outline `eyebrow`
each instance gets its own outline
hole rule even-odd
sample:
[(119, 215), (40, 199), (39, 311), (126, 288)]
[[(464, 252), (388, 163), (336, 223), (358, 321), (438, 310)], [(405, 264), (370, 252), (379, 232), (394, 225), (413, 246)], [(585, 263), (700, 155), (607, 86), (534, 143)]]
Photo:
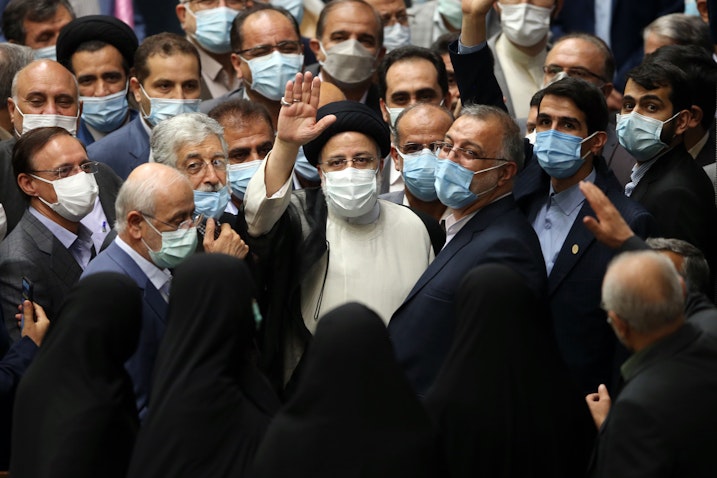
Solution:
[[(579, 125), (582, 125), (582, 123), (578, 118), (567, 116), (559, 116), (556, 118), (560, 121), (568, 121), (573, 122)], [(543, 119), (547, 118), (552, 120), (554, 117), (546, 113), (539, 113), (537, 119)]]
[(664, 100), (662, 98), (655, 94), (646, 94), (639, 98), (639, 102), (648, 101), (657, 101), (664, 104)]
[[(476, 153), (477, 153), (482, 156), (484, 150), (483, 149), (480, 145), (469, 140), (465, 142), (468, 144), (462, 146), (463, 148), (467, 145), (472, 147), (476, 149)], [(446, 134), (445, 137), (449, 139), (454, 143), (454, 148), (455, 146), (455, 141), (452, 139), (450, 135)]]

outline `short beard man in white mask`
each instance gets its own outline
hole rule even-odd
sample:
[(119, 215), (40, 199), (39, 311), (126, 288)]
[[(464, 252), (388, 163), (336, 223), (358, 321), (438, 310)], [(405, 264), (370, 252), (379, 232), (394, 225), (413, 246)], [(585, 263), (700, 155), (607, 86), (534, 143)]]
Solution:
[[(353, 301), (365, 303), (387, 321), (433, 258), (429, 236), (422, 221), (407, 208), (377, 199), (380, 161), (390, 149), (389, 129), (385, 122), (366, 105), (350, 101), (341, 101), (328, 104), (317, 111), (319, 80), (311, 81), (311, 73), (304, 78), (300, 73), (285, 91), (278, 126), (278, 135), (272, 151), (250, 181), (245, 194), (245, 212), (250, 235), (276, 241), (265, 261), (273, 276), (267, 285), (272, 294), (270, 311), (282, 311), (265, 316), (267, 331), (276, 329), (278, 336), (265, 338), (272, 341), (276, 355), (264, 357), (275, 368), (269, 373), (280, 388), (290, 379), (321, 316), (337, 306)], [(323, 188), (291, 191), (291, 175), (299, 145), (308, 140), (303, 149), (309, 162), (318, 168)], [(305, 124), (311, 125), (312, 131), (306, 131)]]

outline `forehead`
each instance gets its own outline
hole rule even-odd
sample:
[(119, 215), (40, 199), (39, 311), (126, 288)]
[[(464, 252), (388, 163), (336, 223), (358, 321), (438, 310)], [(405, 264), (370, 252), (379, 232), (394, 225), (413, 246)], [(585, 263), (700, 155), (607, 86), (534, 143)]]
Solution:
[(59, 28), (72, 21), (72, 17), (69, 11), (62, 5), (59, 4), (53, 16), (43, 21), (38, 22), (30, 20), (27, 15), (23, 18), (22, 22), (25, 29), (29, 33), (34, 33), (28, 30), (36, 30), (48, 28)]
[(344, 31), (357, 34), (367, 34), (378, 35), (380, 26), (377, 22), (373, 9), (370, 5), (354, 2), (349, 2), (337, 6), (330, 10), (325, 19), (325, 25), (324, 38), (331, 35), (333, 32)]
[(585, 113), (577, 107), (573, 101), (566, 97), (558, 96), (549, 94), (544, 96), (539, 106), (538, 111), (539, 115), (547, 115), (553, 117), (567, 117), (576, 118), (584, 124), (586, 119)]
[(602, 74), (604, 69), (605, 59), (600, 49), (592, 43), (583, 39), (571, 38), (560, 42), (553, 47), (548, 53), (545, 62), (546, 65), (557, 65), (564, 68), (577, 67), (581, 67), (595, 73)]
[(176, 153), (179, 162), (183, 160), (197, 156), (201, 156), (210, 159), (217, 154), (223, 155), (223, 151), (221, 142), (217, 136), (212, 133), (199, 143), (193, 142), (186, 142), (177, 146)]
[(321, 157), (325, 157), (340, 156), (344, 155), (348, 156), (360, 152), (367, 152), (371, 154), (375, 154), (378, 148), (376, 143), (369, 137), (363, 133), (355, 132), (343, 132), (335, 135), (325, 144), (320, 153)]
[(672, 90), (671, 86), (664, 86), (649, 90), (646, 89), (631, 79), (628, 79), (624, 91), (624, 96), (628, 96), (637, 101), (644, 97), (656, 97), (666, 104), (671, 105), (670, 95)]
[(249, 48), (256, 45), (289, 40), (295, 41), (299, 39), (293, 24), (287, 17), (279, 12), (271, 10), (261, 10), (246, 18), (242, 26), (242, 47)]
[(122, 68), (123, 57), (117, 48), (111, 45), (107, 45), (95, 51), (85, 51), (77, 52), (72, 55), (72, 66), (77, 74), (79, 70), (89, 68), (100, 68), (108, 66), (118, 68)]
[(371, 5), (381, 14), (391, 13), (400, 11), (407, 8), (406, 7), (404, 0), (373, 0), (366, 2)]
[(79, 164), (83, 162), (87, 159), (87, 154), (81, 143), (77, 139), (70, 136), (62, 134), (54, 137), (41, 148), (31, 157), (31, 163), (35, 169), (53, 169), (61, 166), (65, 164)]
[(419, 108), (421, 107), (410, 110), (401, 117), (401, 121), (397, 125), (402, 142), (420, 142), (411, 138), (417, 137), (436, 137), (429, 141), (436, 141), (444, 138), (452, 123), (449, 117), (445, 114), (437, 111), (433, 108)]
[(251, 145), (254, 143), (273, 142), (274, 138), (272, 127), (266, 121), (254, 118), (251, 118), (251, 121), (243, 122), (233, 122), (224, 126), (224, 137), (229, 147), (236, 147), (244, 144)]
[(154, 54), (147, 59), (147, 68), (149, 73), (149, 77), (154, 78), (160, 77), (177, 81), (184, 81), (190, 79), (194, 79), (199, 80), (199, 64), (196, 57), (191, 54), (178, 53), (173, 55), (167, 56), (160, 54)]
[(484, 154), (492, 156), (498, 154), (501, 149), (503, 132), (500, 123), (496, 118), (490, 117), (483, 119), (477, 119), (468, 115), (464, 115), (455, 120), (446, 135), (452, 139), (455, 145), (460, 146), (470, 143), (481, 148)]
[(38, 61), (25, 68), (18, 76), (18, 95), (22, 97), (31, 94), (37, 93), (49, 96), (68, 95), (75, 97), (77, 94), (76, 84), (74, 78), (70, 72), (59, 64), (53, 61)]
[(401, 84), (416, 85), (418, 88), (417, 80), (428, 81), (437, 85), (438, 79), (438, 73), (433, 63), (423, 58), (410, 58), (405, 60), (401, 60), (396, 62), (390, 66), (386, 73), (386, 80), (387, 88), (391, 89), (395, 85), (401, 83)]

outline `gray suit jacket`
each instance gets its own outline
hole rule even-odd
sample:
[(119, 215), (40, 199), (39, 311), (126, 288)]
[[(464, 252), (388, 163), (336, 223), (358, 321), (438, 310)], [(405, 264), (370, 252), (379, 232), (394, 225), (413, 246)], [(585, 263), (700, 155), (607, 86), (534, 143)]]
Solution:
[(16, 324), (15, 315), (18, 311), (17, 307), (21, 302), (21, 285), (22, 277), (27, 277), (34, 285), (34, 300), (43, 307), (51, 320), (57, 317), (61, 304), (72, 286), (77, 282), (83, 270), (71, 254), (39, 220), (26, 210), (14, 231), (0, 244), (0, 302), (5, 323), (11, 342), (17, 341), (20, 337), (20, 332)]

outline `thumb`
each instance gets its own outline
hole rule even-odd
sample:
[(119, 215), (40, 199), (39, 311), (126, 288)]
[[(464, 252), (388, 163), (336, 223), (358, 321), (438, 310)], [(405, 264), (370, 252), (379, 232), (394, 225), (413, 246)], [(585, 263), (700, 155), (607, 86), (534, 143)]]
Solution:
[(600, 384), (598, 388), (598, 395), (601, 401), (604, 400), (609, 400), (610, 396), (606, 387), (604, 384)]
[(327, 115), (317, 122), (314, 126), (314, 132), (317, 136), (320, 134), (336, 121), (336, 115)]
[(215, 227), (215, 222), (213, 218), (210, 217), (206, 219), (205, 232), (205, 237), (209, 236), (213, 238), (214, 237)]

